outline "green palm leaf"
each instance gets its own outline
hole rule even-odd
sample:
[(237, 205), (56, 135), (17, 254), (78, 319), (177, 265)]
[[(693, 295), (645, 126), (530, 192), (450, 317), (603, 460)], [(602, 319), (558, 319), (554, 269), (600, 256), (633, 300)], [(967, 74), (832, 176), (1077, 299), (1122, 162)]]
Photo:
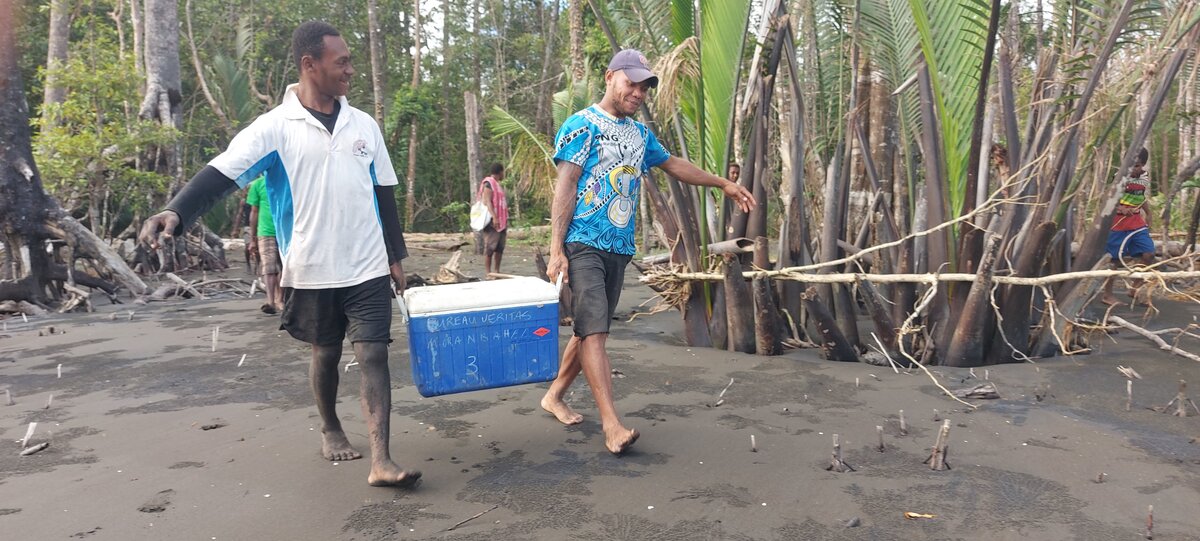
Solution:
[(547, 162), (552, 162), (552, 153), (549, 146), (546, 142), (544, 136), (531, 129), (528, 124), (507, 111), (494, 105), (487, 115), (487, 125), (494, 138), (499, 138), (507, 136), (512, 136), (520, 140), (529, 140), (539, 149)]
[[(890, 93), (915, 74), (915, 63), (920, 51), (916, 27), (907, 0), (861, 0), (860, 17), (863, 42), (874, 63), (879, 66)], [(917, 92), (914, 88), (900, 94), (895, 101), (901, 135), (906, 142), (910, 135), (920, 130), (920, 116)]]
[(852, 73), (849, 66), (849, 43), (850, 9), (840, 0), (810, 1), (806, 15), (807, 43), (803, 62), (811, 64), (810, 73), (814, 74), (809, 92), (811, 104), (805, 108), (811, 112), (812, 133), (811, 144), (813, 149), (826, 164), (830, 160), (844, 128), (844, 96), (848, 95)]
[(727, 146), (742, 53), (748, 26), (749, 0), (700, 0), (701, 18), (700, 66), (703, 89), (704, 122), (705, 136), (701, 162), (704, 169), (720, 175), (724, 168), (724, 153)]
[(987, 30), (989, 6), (986, 0), (908, 0), (916, 28), (923, 57), (930, 70), (935, 106), (940, 127), (950, 212), (948, 218), (956, 218), (961, 210), (965, 193), (975, 101), (977, 95)]
[(496, 105), (487, 113), (487, 125), (495, 140), (510, 135), (513, 139), (513, 152), (507, 167), (508, 175), (516, 184), (516, 194), (531, 192), (535, 198), (547, 203), (551, 200), (555, 173), (550, 142), (548, 137), (531, 129), (527, 123)]

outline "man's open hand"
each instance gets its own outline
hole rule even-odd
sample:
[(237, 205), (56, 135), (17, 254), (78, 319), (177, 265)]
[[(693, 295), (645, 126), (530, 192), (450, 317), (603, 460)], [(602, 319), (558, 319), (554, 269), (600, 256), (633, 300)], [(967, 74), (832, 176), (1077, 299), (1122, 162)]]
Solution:
[(748, 213), (755, 208), (757, 203), (752, 193), (742, 186), (733, 182), (729, 182), (724, 185), (722, 189), (726, 197), (734, 201), (742, 212)]

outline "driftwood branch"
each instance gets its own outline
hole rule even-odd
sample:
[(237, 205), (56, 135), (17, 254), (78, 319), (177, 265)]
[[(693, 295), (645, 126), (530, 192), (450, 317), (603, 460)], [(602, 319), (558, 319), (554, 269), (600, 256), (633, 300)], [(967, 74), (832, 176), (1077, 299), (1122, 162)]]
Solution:
[[(745, 279), (752, 279), (760, 277), (809, 283), (852, 283), (862, 281), (877, 283), (923, 283), (930, 284), (936, 282), (974, 282), (978, 275), (971, 273), (885, 274), (873, 273), (845, 273), (813, 274), (799, 271), (805, 267), (792, 267), (778, 270), (755, 270), (742, 272)], [(996, 276), (992, 278), (993, 283), (1027, 286), (1044, 286), (1090, 278), (1121, 278), (1170, 282), (1200, 278), (1200, 271), (1155, 271), (1108, 269), (1101, 269), (1053, 274), (1040, 277)], [(680, 272), (672, 269), (651, 267), (639, 280), (653, 286), (667, 286), (672, 282), (695, 281), (720, 281), (724, 279), (723, 274), (703, 272)]]
[(1198, 356), (1167, 343), (1156, 333), (1139, 326), (1133, 324), (1118, 316), (1109, 316), (1109, 321), (1134, 332), (1154, 342), (1160, 349), (1191, 360), (1200, 362), (1200, 356)]

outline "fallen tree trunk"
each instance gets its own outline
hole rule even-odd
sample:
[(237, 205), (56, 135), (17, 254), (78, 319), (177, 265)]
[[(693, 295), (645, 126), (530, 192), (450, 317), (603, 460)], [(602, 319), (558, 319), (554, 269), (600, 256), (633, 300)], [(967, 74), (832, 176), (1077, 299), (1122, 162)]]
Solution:
[(68, 215), (59, 208), (52, 215), (52, 221), (46, 224), (51, 233), (64, 239), (73, 247), (76, 256), (92, 259), (100, 270), (112, 276), (114, 280), (136, 295), (144, 294), (148, 288), (144, 282), (130, 268), (116, 251), (76, 220)]

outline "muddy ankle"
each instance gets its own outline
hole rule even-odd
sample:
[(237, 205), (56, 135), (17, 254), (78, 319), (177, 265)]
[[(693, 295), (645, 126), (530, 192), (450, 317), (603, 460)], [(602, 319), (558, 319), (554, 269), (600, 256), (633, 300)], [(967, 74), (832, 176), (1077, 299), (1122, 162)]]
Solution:
[(322, 431), (322, 456), (326, 459), (332, 461), (342, 461), (358, 459), (363, 456), (352, 447), (343, 431)]
[(421, 478), (422, 474), (419, 470), (407, 470), (388, 460), (387, 462), (379, 463), (373, 465), (368, 478), (368, 483), (372, 486), (382, 486), (411, 487)]

